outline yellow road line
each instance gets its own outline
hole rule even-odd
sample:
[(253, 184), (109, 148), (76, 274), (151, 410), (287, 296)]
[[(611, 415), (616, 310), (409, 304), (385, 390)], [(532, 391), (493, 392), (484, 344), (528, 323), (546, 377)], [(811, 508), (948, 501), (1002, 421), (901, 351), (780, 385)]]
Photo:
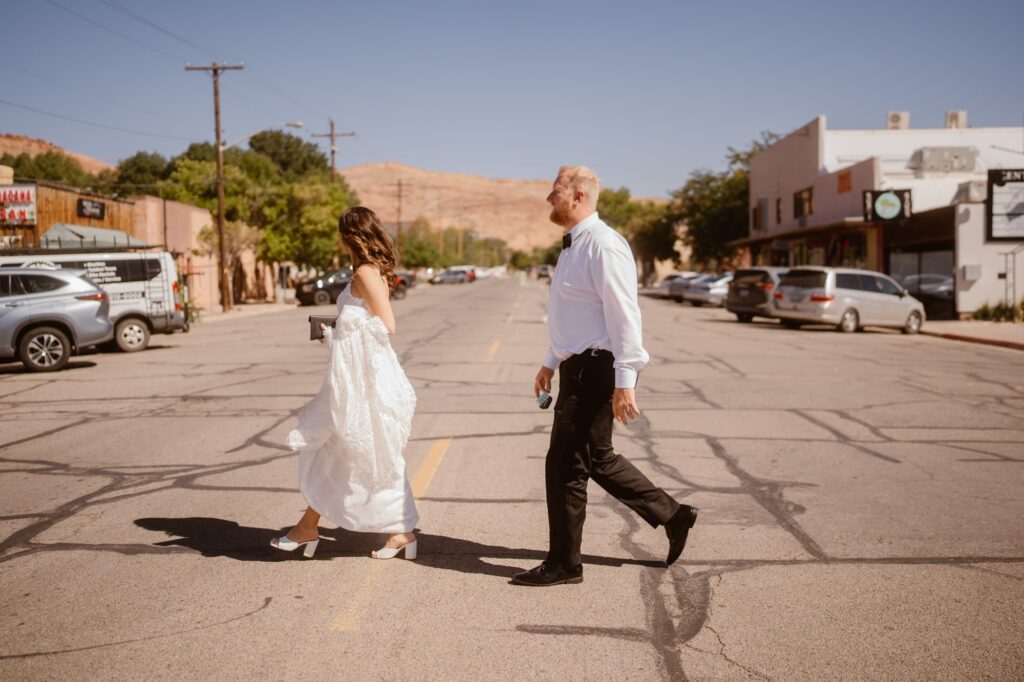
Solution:
[[(387, 565), (387, 561), (371, 561), (362, 576), (361, 582), (348, 597), (343, 609), (331, 623), (329, 629), (334, 632), (354, 632), (360, 629), (361, 617), (370, 607), (377, 588), (383, 578)], [(417, 500), (424, 495), (445, 455), (452, 441), (450, 437), (437, 440), (431, 447), (423, 461), (409, 483)]]
[(437, 440), (428, 452), (424, 460), (412, 478), (411, 485), (414, 495), (418, 499), (424, 495), (431, 482), (434, 475), (445, 455), (452, 441), (450, 437)]
[(510, 313), (508, 313), (506, 317), (505, 322), (507, 324), (511, 322), (513, 318), (513, 315)]
[(495, 340), (492, 344), (489, 351), (488, 357), (489, 361), (494, 359), (502, 343), (498, 340)]

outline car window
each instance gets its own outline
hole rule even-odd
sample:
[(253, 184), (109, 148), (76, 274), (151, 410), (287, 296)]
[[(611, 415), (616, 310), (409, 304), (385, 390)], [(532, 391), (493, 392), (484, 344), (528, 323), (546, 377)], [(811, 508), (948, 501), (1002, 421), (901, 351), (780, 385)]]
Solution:
[(25, 293), (32, 294), (46, 293), (67, 286), (67, 282), (63, 280), (43, 275), (36, 275), (20, 275), (16, 277), (20, 280)]
[(857, 274), (845, 273), (837, 273), (836, 278), (836, 287), (842, 289), (857, 290), (861, 289), (860, 279)]
[(0, 275), (0, 297), (5, 296), (11, 296), (10, 277), (6, 275)]
[(875, 277), (883, 293), (893, 295), (898, 295), (902, 293), (902, 288), (897, 285), (886, 277)]
[(808, 288), (823, 288), (826, 283), (827, 273), (823, 271), (813, 270), (791, 270), (781, 279), (780, 286), (790, 286)]
[(763, 283), (770, 280), (770, 276), (767, 271), (757, 270), (740, 270), (736, 272), (732, 282), (738, 285), (754, 285)]
[(878, 277), (868, 274), (860, 274), (858, 276), (860, 280), (862, 290), (873, 293), (883, 293), (881, 282)]

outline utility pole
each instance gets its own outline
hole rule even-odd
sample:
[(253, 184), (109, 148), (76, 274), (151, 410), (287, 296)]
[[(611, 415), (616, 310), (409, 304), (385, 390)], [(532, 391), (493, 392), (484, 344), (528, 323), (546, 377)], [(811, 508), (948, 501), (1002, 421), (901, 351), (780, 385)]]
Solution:
[(335, 132), (335, 125), (333, 118), (329, 118), (329, 133), (311, 134), (311, 137), (318, 138), (330, 138), (330, 159), (331, 157), (332, 182), (334, 182), (336, 177), (336, 153), (337, 149), (336, 142), (336, 137), (353, 137), (357, 134), (353, 131), (341, 133)]
[(220, 110), (219, 78), (222, 71), (244, 69), (244, 63), (236, 65), (225, 65), (214, 62), (208, 66), (191, 66), (186, 64), (185, 71), (207, 71), (211, 72), (213, 83), (215, 123), (217, 211), (217, 223), (219, 267), (222, 310), (226, 312), (230, 309), (231, 305), (225, 247), (224, 222), (224, 178), (222, 136)]
[(396, 254), (396, 264), (401, 265), (401, 247), (402, 225), (402, 213), (403, 183), (402, 179), (398, 179), (396, 186), (397, 190), (396, 199), (396, 212), (397, 216), (396, 223), (396, 242), (395, 246)]

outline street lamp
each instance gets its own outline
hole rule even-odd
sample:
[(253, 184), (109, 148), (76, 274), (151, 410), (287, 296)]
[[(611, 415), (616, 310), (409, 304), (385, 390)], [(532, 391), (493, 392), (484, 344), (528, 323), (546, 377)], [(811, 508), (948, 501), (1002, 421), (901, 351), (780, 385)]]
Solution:
[(256, 135), (271, 129), (281, 127), (287, 127), (299, 129), (303, 128), (304, 124), (302, 121), (290, 121), (286, 122), (272, 124), (233, 142), (227, 144), (221, 145), (221, 150), (225, 151), (230, 148), (238, 145), (248, 140)]
[(227, 312), (231, 307), (225, 251), (224, 222), (224, 181), (223, 152), (227, 149), (243, 142), (260, 133), (272, 128), (286, 126), (300, 129), (304, 124), (300, 121), (293, 121), (271, 125), (227, 145), (220, 144), (219, 111), (218, 112), (216, 159), (217, 213), (217, 226), (221, 296), (222, 311)]

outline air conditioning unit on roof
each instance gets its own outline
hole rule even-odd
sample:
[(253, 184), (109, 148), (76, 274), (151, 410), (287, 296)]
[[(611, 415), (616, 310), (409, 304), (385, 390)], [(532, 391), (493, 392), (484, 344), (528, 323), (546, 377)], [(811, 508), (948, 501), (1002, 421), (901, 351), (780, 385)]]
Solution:
[(956, 110), (946, 112), (945, 124), (945, 128), (950, 129), (963, 129), (967, 128), (967, 111), (963, 110)]
[(889, 112), (887, 116), (887, 129), (894, 130), (904, 130), (909, 129), (909, 112)]

